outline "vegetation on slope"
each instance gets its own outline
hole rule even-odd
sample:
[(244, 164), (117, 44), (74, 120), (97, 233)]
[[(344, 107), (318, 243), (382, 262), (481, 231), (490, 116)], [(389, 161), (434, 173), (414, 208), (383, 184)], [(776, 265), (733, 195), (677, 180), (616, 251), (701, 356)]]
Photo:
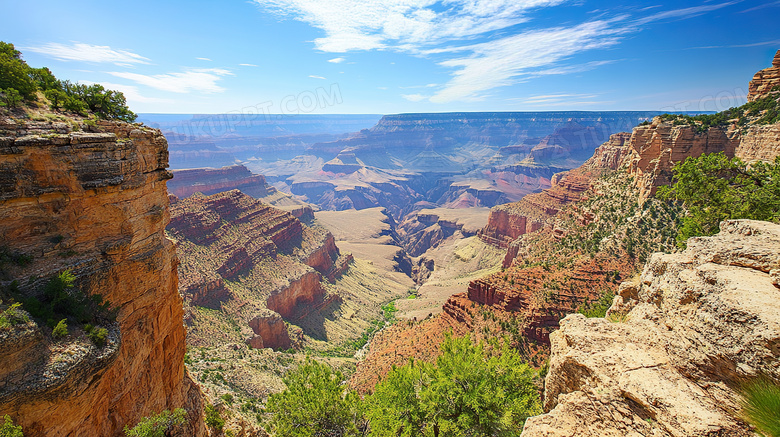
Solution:
[(541, 412), (535, 372), (521, 360), (520, 355), (506, 344), (474, 344), (468, 337), (456, 338), (448, 336), (441, 347), (441, 354), (434, 364), (414, 361), (394, 369), (378, 384), (374, 393), (362, 399), (354, 392), (344, 388), (342, 374), (331, 370), (327, 365), (308, 360), (285, 378), (286, 389), (281, 393), (270, 395), (265, 412), (269, 416), (268, 429), (277, 435), (294, 436), (332, 435), (411, 436), (519, 435), (526, 418)]
[[(737, 125), (744, 126), (748, 124), (772, 124), (780, 122), (780, 94), (776, 93), (772, 93), (768, 95), (738, 107), (733, 107), (715, 114), (703, 114), (692, 116), (685, 114), (665, 114), (661, 115), (662, 119), (671, 121), (676, 125), (692, 125), (696, 127), (697, 132), (703, 132), (712, 127), (721, 127), (729, 125), (732, 121), (736, 121)], [(776, 87), (771, 91), (780, 91), (780, 87)]]
[(673, 185), (659, 188), (658, 195), (664, 199), (672, 199), (682, 202), (687, 213), (680, 217), (680, 226), (677, 238), (678, 245), (683, 247), (688, 238), (695, 236), (714, 235), (719, 231), (719, 223), (724, 220), (733, 219), (750, 219), (770, 221), (780, 221), (780, 156), (772, 163), (759, 161), (749, 165), (738, 158), (729, 159), (722, 153), (712, 153), (695, 158), (690, 157), (674, 166)]
[(100, 84), (87, 85), (58, 80), (48, 68), (31, 68), (22, 58), (22, 54), (11, 44), (0, 41), (0, 105), (12, 108), (19, 106), (23, 102), (35, 103), (44, 96), (52, 110), (62, 109), (69, 112), (85, 116), (91, 113), (102, 119), (132, 122), (138, 117), (127, 106), (123, 93), (106, 89)]

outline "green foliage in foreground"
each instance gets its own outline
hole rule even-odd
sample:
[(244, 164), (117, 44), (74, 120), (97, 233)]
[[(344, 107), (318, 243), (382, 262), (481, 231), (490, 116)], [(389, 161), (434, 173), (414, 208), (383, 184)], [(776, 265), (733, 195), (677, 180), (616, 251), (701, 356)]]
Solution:
[(217, 409), (211, 405), (207, 405), (205, 408), (205, 423), (212, 431), (217, 433), (221, 432), (225, 424), (225, 420)]
[(143, 418), (137, 425), (132, 428), (125, 426), (124, 430), (126, 437), (163, 437), (171, 435), (175, 432), (180, 430), (182, 426), (187, 423), (186, 410), (179, 408), (171, 412), (166, 410), (158, 414)]
[(766, 378), (759, 378), (744, 385), (741, 390), (742, 398), (742, 407), (745, 420), (767, 437), (780, 437), (780, 387), (777, 383)]
[(4, 417), (4, 423), (0, 425), (0, 437), (23, 437), (23, 432), (21, 426), (15, 426), (10, 416), (6, 415)]
[(458, 338), (448, 337), (442, 345), (442, 353), (435, 364), (411, 362), (403, 367), (392, 370), (384, 381), (377, 385), (376, 390), (369, 400), (369, 416), (372, 436), (512, 436), (519, 435), (527, 417), (541, 413), (538, 391), (534, 383), (536, 372), (521, 360), (520, 355), (506, 344), (494, 346), (494, 350), (488, 351), (483, 343), (474, 345), (468, 337)]
[(729, 219), (750, 219), (772, 221), (780, 220), (780, 156), (773, 163), (757, 162), (749, 166), (737, 158), (729, 159), (722, 153), (712, 153), (695, 158), (690, 157), (674, 166), (674, 182), (672, 186), (661, 187), (658, 192), (658, 196), (663, 199), (674, 199), (682, 202), (687, 212), (682, 220), (677, 240), (682, 248), (689, 237), (704, 235), (713, 235), (719, 231), (719, 222)]
[(9, 328), (20, 324), (29, 322), (29, 318), (26, 313), (22, 312), (21, 303), (14, 303), (6, 309), (0, 313), (0, 328)]
[(307, 358), (307, 361), (282, 379), (287, 387), (282, 393), (270, 394), (265, 411), (273, 415), (268, 424), (268, 430), (279, 436), (294, 437), (333, 436), (353, 436), (362, 435), (361, 422), (363, 405), (355, 392), (345, 390), (343, 385), (344, 377), (341, 373), (333, 370), (325, 364)]
[(353, 436), (369, 434), (376, 437), (417, 436), (426, 437), (453, 436), (519, 436), (527, 417), (541, 413), (538, 391), (534, 383), (536, 372), (523, 362), (517, 352), (506, 344), (473, 344), (469, 338), (447, 338), (441, 348), (442, 353), (435, 364), (411, 361), (406, 365), (393, 369), (377, 386), (374, 394), (361, 401), (355, 392), (345, 388), (343, 375), (324, 364), (309, 359), (284, 379), (287, 388), (283, 393), (270, 395), (265, 411), (271, 414), (267, 430), (278, 436), (308, 437), (317, 436)]

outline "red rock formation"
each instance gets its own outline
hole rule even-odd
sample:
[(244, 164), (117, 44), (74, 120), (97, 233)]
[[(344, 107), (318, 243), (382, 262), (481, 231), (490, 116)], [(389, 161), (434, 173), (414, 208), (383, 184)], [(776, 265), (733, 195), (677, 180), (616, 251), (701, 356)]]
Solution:
[(320, 283), (320, 275), (315, 272), (307, 272), (299, 278), (290, 282), (289, 286), (285, 287), (270, 295), (267, 300), (267, 307), (276, 312), (286, 319), (293, 319), (298, 318), (307, 311), (305, 307), (313, 305), (322, 300), (325, 294), (325, 292)]
[[(72, 435), (121, 436), (125, 425), (135, 425), (142, 417), (165, 409), (186, 408), (189, 413), (188, 435), (204, 435), (201, 394), (184, 369), (185, 340), (181, 299), (177, 291), (176, 256), (173, 244), (165, 238), (164, 228), (168, 220), (167, 173), (167, 142), (158, 130), (124, 123), (100, 122), (89, 133), (73, 131), (70, 123), (39, 123), (1, 118), (0, 131), (0, 234), (8, 247), (33, 257), (32, 265), (12, 271), (24, 293), (34, 293), (44, 279), (70, 268), (77, 278), (78, 287), (88, 294), (101, 294), (118, 312), (116, 323), (110, 326), (107, 346), (99, 348), (92, 345), (75, 325), (71, 329), (69, 350), (38, 333), (49, 328), (26, 325), (27, 334), (0, 333), (0, 343), (16, 342), (13, 349), (0, 345), (0, 368), (12, 370), (4, 379), (15, 383), (0, 385), (0, 416), (8, 414), (22, 427), (26, 436), (68, 436)], [(23, 351), (26, 345), (34, 345), (35, 354), (28, 355), (23, 367), (15, 368), (12, 363), (21, 363), (10, 352)]]
[(644, 199), (653, 194), (660, 185), (667, 185), (671, 182), (673, 165), (689, 157), (697, 157), (705, 153), (724, 152), (728, 157), (733, 157), (739, 143), (739, 138), (729, 134), (725, 129), (713, 127), (704, 132), (697, 132), (696, 127), (687, 125), (675, 125), (670, 122), (664, 122), (659, 118), (655, 118), (651, 124), (634, 128), (631, 138), (627, 144), (628, 149), (621, 165), (627, 168), (629, 173), (637, 176), (637, 183), (640, 190), (640, 198)]
[(173, 171), (174, 178), (168, 182), (168, 191), (180, 198), (188, 197), (197, 192), (207, 195), (237, 189), (253, 197), (263, 197), (273, 193), (277, 190), (267, 184), (264, 176), (252, 174), (244, 165), (235, 165), (216, 169), (206, 168), (179, 170)]
[(255, 335), (247, 340), (247, 344), (254, 348), (272, 348), (278, 350), (280, 349), (285, 350), (290, 348), (292, 344), (284, 321), (278, 314), (272, 313), (266, 316), (256, 316), (247, 323), (253, 331)]
[(747, 98), (748, 102), (754, 101), (769, 94), (773, 88), (780, 85), (780, 50), (778, 50), (775, 55), (772, 63), (772, 67), (767, 68), (760, 71), (755, 74), (749, 85), (749, 92)]

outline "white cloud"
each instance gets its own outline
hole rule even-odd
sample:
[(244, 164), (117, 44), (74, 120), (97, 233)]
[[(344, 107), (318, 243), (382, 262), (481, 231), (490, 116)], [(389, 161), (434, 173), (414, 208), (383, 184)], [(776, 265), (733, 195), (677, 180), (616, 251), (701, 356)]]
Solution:
[(346, 60), (342, 57), (337, 57), (335, 58), (330, 59), (326, 62), (333, 63), (340, 63)]
[(320, 79), (324, 80), (327, 78), (320, 76), (314, 75), (310, 75), (308, 76), (309, 78)]
[(126, 72), (109, 72), (109, 74), (136, 82), (140, 84), (161, 90), (178, 93), (188, 93), (194, 91), (209, 93), (221, 92), (225, 90), (216, 83), (224, 76), (233, 74), (228, 70), (216, 68), (209, 69), (195, 69), (184, 72), (171, 73), (154, 75), (148, 75)]
[(452, 59), (441, 62), (442, 66), (457, 68), (452, 79), (444, 87), (431, 98), (431, 102), (448, 102), (456, 100), (479, 100), (484, 98), (484, 92), (491, 89), (516, 83), (520, 78), (551, 74), (559, 74), (575, 72), (594, 65), (559, 67), (555, 69), (549, 69), (559, 62), (583, 51), (612, 46), (619, 41), (619, 36), (623, 31), (613, 27), (609, 21), (600, 20), (582, 24), (571, 28), (560, 27), (526, 32), (485, 43), (459, 48), (472, 52), (470, 56)]
[(635, 24), (640, 25), (664, 19), (681, 19), (690, 18), (696, 16), (728, 6), (738, 3), (740, 1), (733, 1), (710, 5), (705, 5), (672, 10), (661, 12), (636, 20)]
[[(431, 96), (416, 94), (403, 95), (404, 98), (421, 100), (429, 98), (431, 102), (476, 101), (486, 98), (488, 91), (541, 76), (580, 73), (615, 61), (573, 62), (574, 56), (587, 51), (612, 47), (620, 42), (627, 34), (641, 31), (645, 25), (662, 20), (680, 20), (694, 17), (738, 3), (736, 0), (663, 11), (654, 6), (627, 14), (610, 16), (605, 11), (585, 22), (557, 27), (521, 29), (518, 25), (529, 21), (529, 11), (576, 2), (572, 0), (331, 0), (252, 0), (268, 11), (306, 23), (322, 31), (325, 35), (313, 41), (316, 49), (326, 52), (340, 53), (365, 50), (390, 50), (439, 59), (438, 65), (452, 69), (452, 79), (442, 86)], [(342, 56), (331, 60), (341, 62)]]
[(401, 97), (409, 101), (414, 102), (418, 102), (429, 98), (429, 96), (427, 96), (419, 94), (402, 94)]
[(198, 60), (207, 61), (211, 62), (212, 60), (210, 58), (200, 57), (195, 58)]
[(113, 63), (122, 66), (136, 64), (150, 64), (149, 59), (135, 53), (124, 50), (115, 50), (108, 46), (103, 46), (80, 43), (74, 43), (69, 46), (58, 43), (49, 43), (44, 45), (35, 47), (24, 47), (23, 50), (38, 53), (63, 61), (81, 61), (101, 63)]
[(314, 40), (317, 49), (327, 52), (341, 52), (390, 48), (400, 48), (404, 51), (414, 51), (425, 45), (471, 37), (503, 29), (526, 21), (525, 13), (532, 9), (560, 4), (567, 0), (425, 0), (332, 0), (325, 2), (318, 0), (253, 0), (258, 4), (273, 12), (307, 23), (325, 32), (325, 36)]
[(238, 65), (241, 65), (239, 66), (254, 67), (258, 67), (258, 65), (249, 63), (242, 63)]

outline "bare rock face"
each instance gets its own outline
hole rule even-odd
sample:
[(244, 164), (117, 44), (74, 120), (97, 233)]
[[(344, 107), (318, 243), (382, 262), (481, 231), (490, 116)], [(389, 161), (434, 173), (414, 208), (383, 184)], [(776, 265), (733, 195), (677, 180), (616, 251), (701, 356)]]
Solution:
[(292, 343), (287, 328), (283, 319), (279, 314), (269, 312), (269, 315), (259, 316), (255, 317), (248, 322), (249, 326), (253, 331), (255, 335), (249, 338), (247, 342), (251, 347), (259, 349), (262, 348), (285, 349), (290, 348)]
[(735, 156), (747, 162), (751, 162), (757, 160), (772, 161), (778, 156), (780, 156), (780, 124), (774, 124), (772, 125), (754, 125), (749, 127), (745, 133), (741, 135), (739, 145), (735, 152)]
[(274, 193), (276, 189), (267, 185), (264, 176), (252, 174), (247, 168), (241, 165), (236, 165), (220, 168), (204, 168), (180, 170), (173, 171), (173, 178), (168, 184), (168, 191), (180, 198), (188, 197), (197, 192), (207, 195), (237, 189), (251, 196), (258, 198), (264, 197)]
[[(5, 383), (0, 384), (0, 415), (9, 414), (23, 429), (26, 436), (63, 436), (80, 435), (121, 436), (125, 425), (133, 426), (143, 417), (165, 409), (186, 408), (189, 413), (188, 435), (204, 435), (200, 389), (191, 381), (184, 366), (185, 332), (182, 323), (182, 303), (177, 291), (176, 255), (173, 244), (165, 238), (164, 229), (168, 221), (168, 199), (165, 180), (169, 180), (167, 142), (158, 130), (125, 123), (99, 122), (96, 127), (81, 126), (90, 132), (74, 131), (71, 123), (23, 122), (0, 119), (0, 232), (5, 246), (32, 257), (31, 265), (13, 271), (24, 293), (33, 293), (43, 280), (69, 268), (77, 278), (77, 285), (87, 294), (100, 294), (119, 312), (115, 324), (109, 328), (108, 345), (99, 349), (81, 337), (74, 338), (66, 354), (40, 331), (49, 328), (30, 325), (0, 334), (0, 361)], [(71, 337), (81, 335), (75, 326)]]
[(638, 283), (623, 286), (607, 316), (616, 323), (603, 319), (587, 319), (581, 315), (570, 315), (561, 322), (561, 329), (551, 335), (552, 352), (544, 402), (549, 413), (528, 419), (522, 436), (580, 436), (635, 435), (679, 436), (754, 435), (738, 417), (738, 398), (733, 388), (739, 380), (762, 373), (777, 378), (780, 374), (778, 363), (780, 336), (780, 301), (776, 273), (780, 263), (780, 225), (750, 220), (723, 221), (719, 235), (690, 239), (685, 252), (674, 254), (654, 254), (646, 265)]
[(749, 85), (749, 90), (747, 98), (748, 102), (750, 102), (761, 98), (769, 94), (775, 86), (780, 85), (780, 50), (778, 50), (773, 60), (772, 67), (767, 68), (760, 71), (755, 74)]
[(640, 190), (640, 198), (644, 199), (655, 193), (658, 186), (671, 184), (673, 165), (689, 157), (697, 157), (703, 154), (718, 152), (724, 152), (729, 158), (734, 157), (735, 150), (739, 144), (739, 139), (728, 133), (725, 129), (712, 127), (703, 132), (698, 132), (694, 126), (684, 125), (675, 125), (670, 122), (664, 122), (659, 118), (655, 118), (651, 124), (634, 128), (632, 135), (627, 145), (628, 149), (622, 165), (628, 169), (629, 173), (638, 176), (637, 184)]

